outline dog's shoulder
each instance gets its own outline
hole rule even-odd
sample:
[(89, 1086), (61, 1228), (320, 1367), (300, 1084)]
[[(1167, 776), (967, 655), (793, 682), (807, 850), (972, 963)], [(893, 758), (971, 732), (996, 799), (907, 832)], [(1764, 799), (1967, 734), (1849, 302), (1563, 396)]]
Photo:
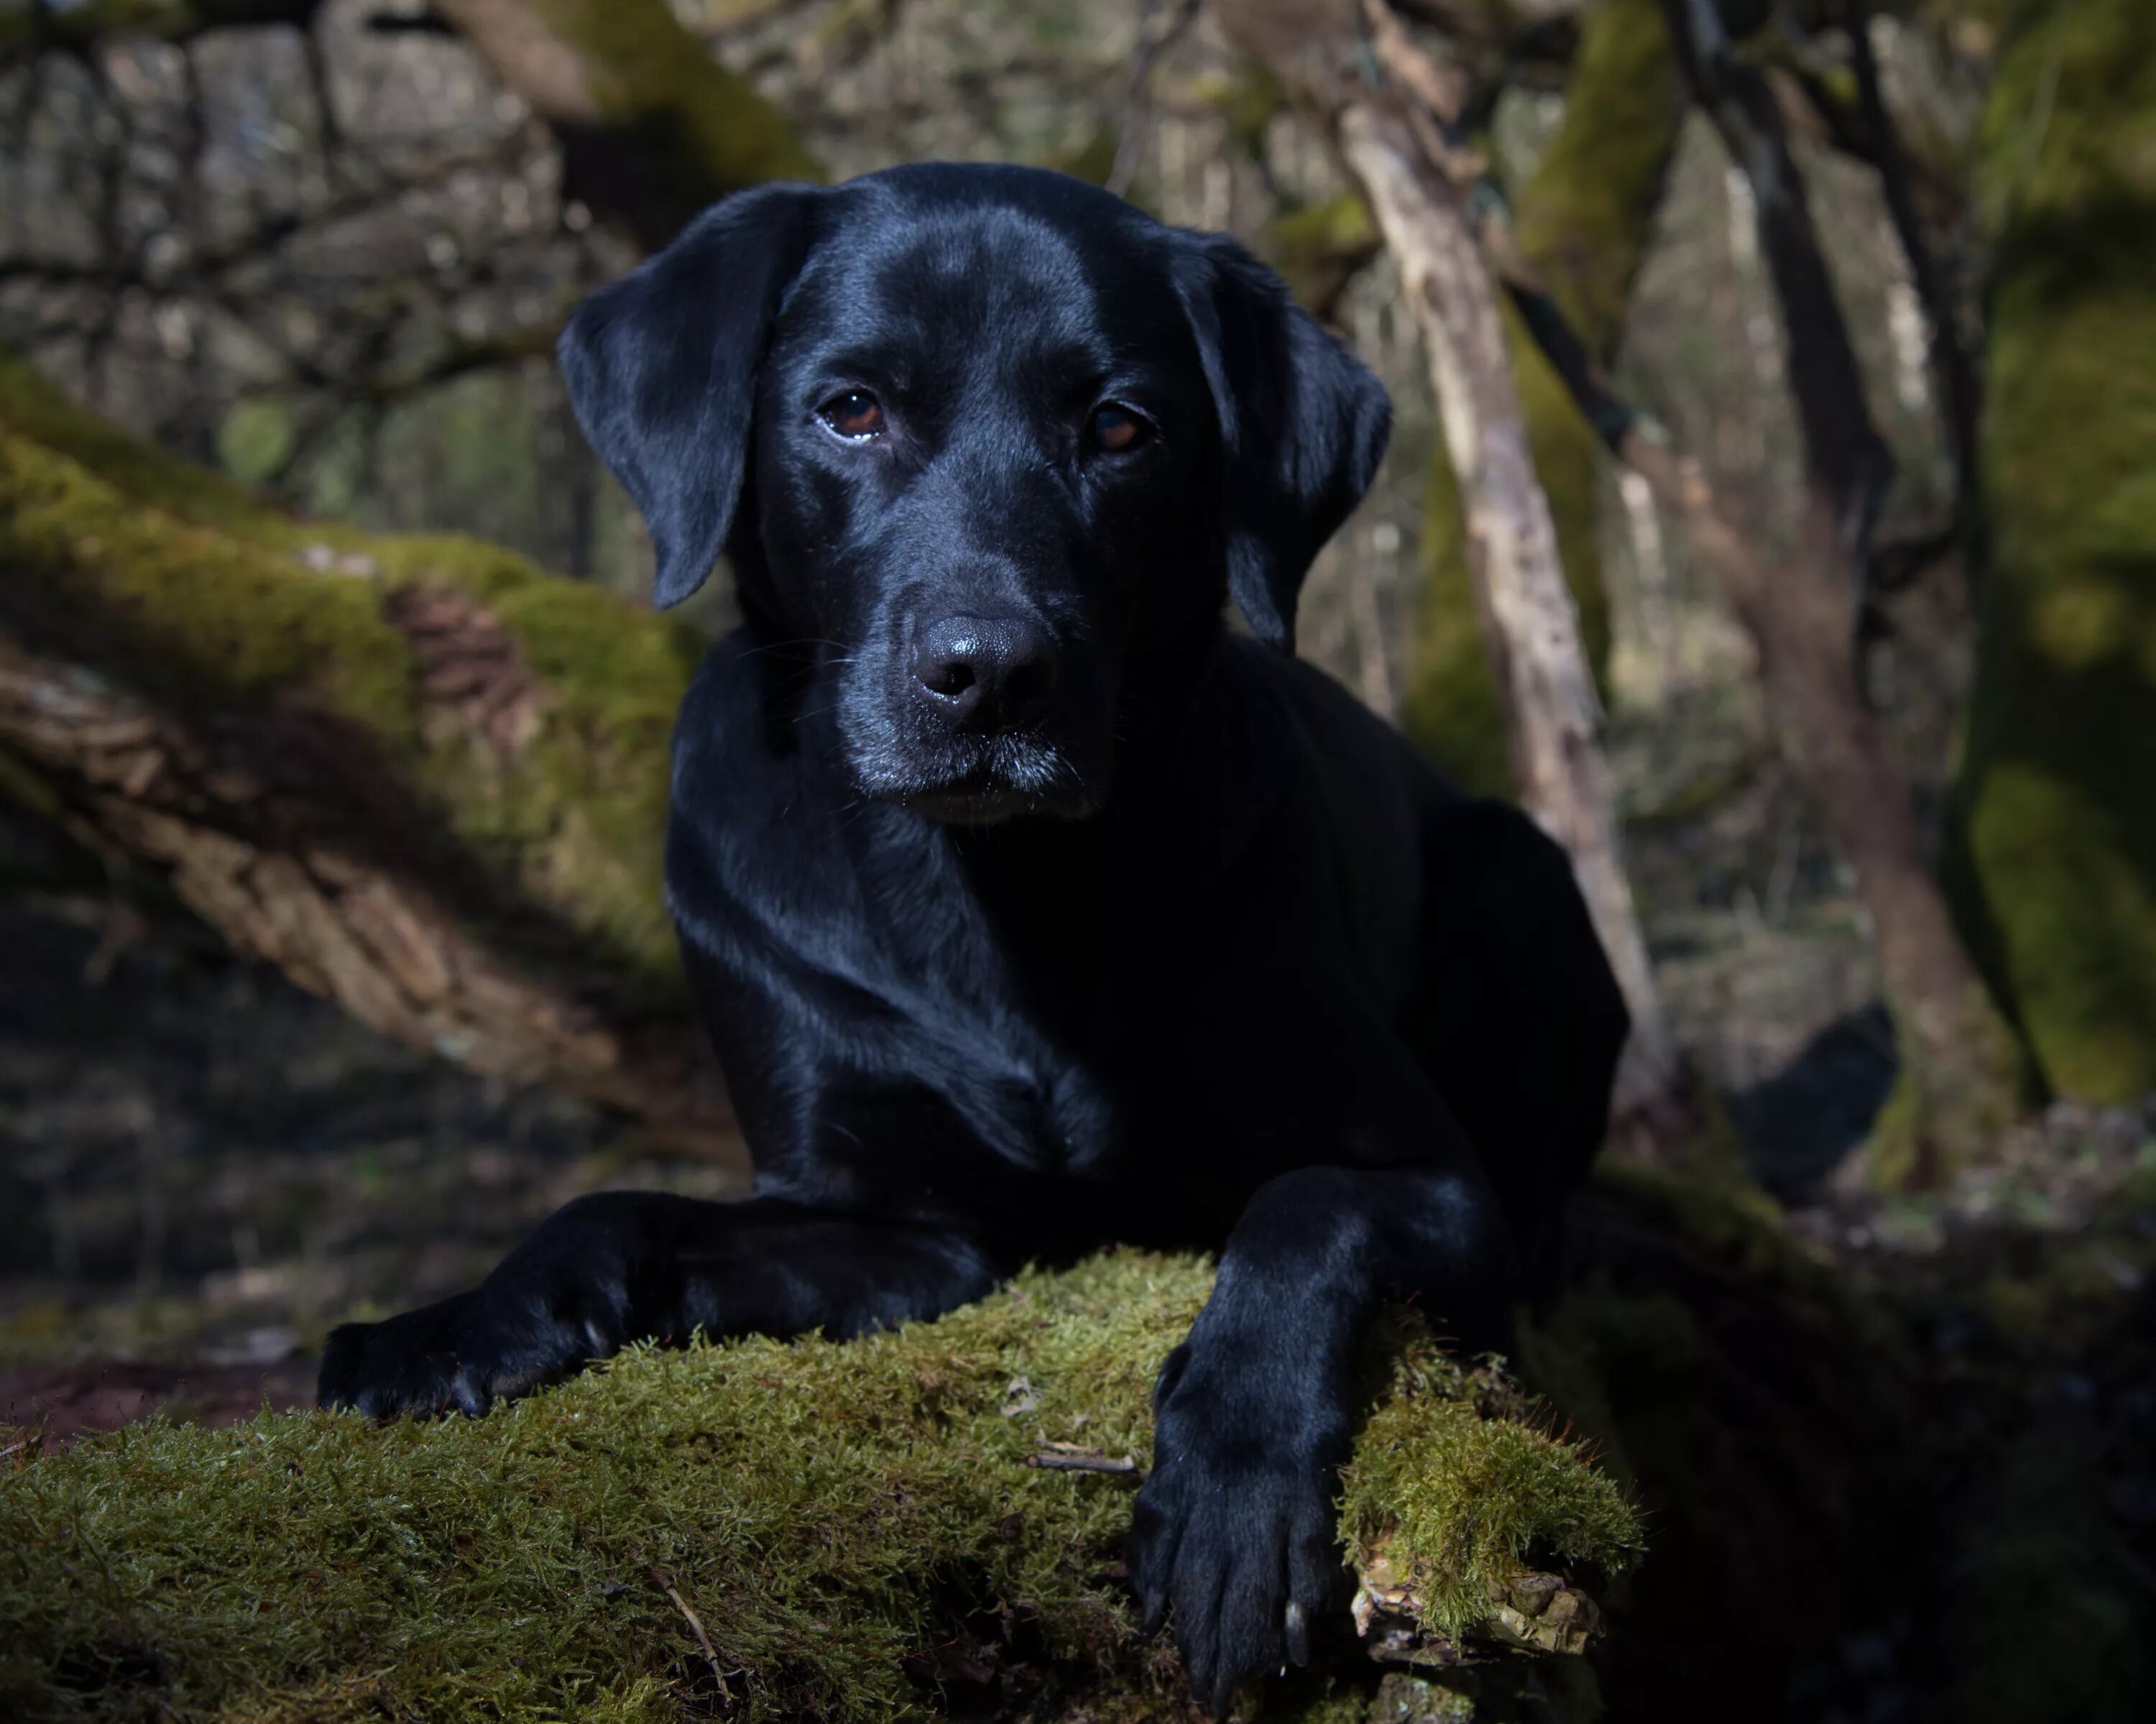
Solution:
[(783, 690), (775, 684), (781, 668), (766, 643), (750, 629), (742, 628), (712, 646), (681, 706), (675, 730), (665, 874), (669, 903), (685, 935), (817, 905), (850, 889), (846, 870), (834, 865), (841, 808), (828, 774), (816, 769), (813, 750), (783, 708)]
[(1223, 668), (1250, 775), (1265, 788), (1265, 801), (1277, 812), (1301, 819), (1316, 818), (1351, 849), (1411, 854), (1431, 813), (1467, 801), (1390, 725), (1318, 667), (1245, 638), (1230, 637)]

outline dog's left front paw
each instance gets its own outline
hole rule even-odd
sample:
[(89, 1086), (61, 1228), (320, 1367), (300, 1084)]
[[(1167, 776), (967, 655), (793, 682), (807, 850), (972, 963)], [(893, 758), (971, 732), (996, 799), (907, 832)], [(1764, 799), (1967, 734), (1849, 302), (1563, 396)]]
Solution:
[(1239, 1683), (1307, 1661), (1310, 1626), (1338, 1599), (1344, 1570), (1337, 1542), (1334, 1495), (1340, 1420), (1322, 1405), (1294, 1408), (1255, 1404), (1243, 1372), (1212, 1368), (1185, 1343), (1164, 1365), (1156, 1398), (1155, 1467), (1135, 1503), (1126, 1557), (1148, 1634), (1171, 1615), (1194, 1696), (1224, 1719)]
[(445, 1410), (454, 1403), (453, 1387), (458, 1367), (456, 1336), (459, 1322), (473, 1296), (468, 1293), (377, 1322), (354, 1322), (340, 1325), (327, 1337), (319, 1380), (318, 1404), (327, 1410), (352, 1409), (378, 1419), (404, 1414), (430, 1414)]

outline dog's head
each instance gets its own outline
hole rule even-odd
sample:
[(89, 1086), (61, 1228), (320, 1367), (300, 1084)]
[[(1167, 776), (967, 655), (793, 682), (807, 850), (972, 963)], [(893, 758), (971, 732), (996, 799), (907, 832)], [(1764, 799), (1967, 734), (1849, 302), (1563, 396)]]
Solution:
[(1291, 651), (1296, 594), (1313, 556), (1361, 498), (1384, 450), (1389, 408), (1378, 382), (1291, 301), (1279, 280), (1230, 240), (1163, 227), (1112, 196), (1065, 176), (1007, 167), (923, 165), (870, 176), (830, 190), (773, 184), (710, 209), (665, 252), (582, 305), (561, 341), (562, 366), (581, 423), (650, 526), (662, 606), (694, 593), (723, 552), (735, 567), (745, 608), (773, 638), (814, 657), (834, 711), (844, 767), (862, 793), (964, 822), (1091, 811), (1106, 794), (1119, 697), (1136, 666), (1188, 664), (1230, 596), (1259, 637)]

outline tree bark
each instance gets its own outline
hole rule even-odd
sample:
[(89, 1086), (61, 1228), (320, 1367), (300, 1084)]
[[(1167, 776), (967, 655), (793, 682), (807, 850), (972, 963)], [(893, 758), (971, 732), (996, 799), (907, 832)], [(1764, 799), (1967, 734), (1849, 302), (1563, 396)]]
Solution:
[(1565, 845), (1634, 1018), (1615, 1101), (1620, 1116), (1662, 1108), (1679, 1090), (1679, 1068), (1623, 865), (1619, 829), (1599, 736), (1600, 711), (1560, 562), (1550, 511), (1534, 471), (1494, 285), (1455, 187), (1431, 168), (1404, 121), (1368, 102), (1349, 101), (1337, 115), (1342, 152), (1366, 192), (1401, 269), (1404, 290), (1422, 330), (1446, 444), (1465, 508), (1465, 539), (1507, 721), (1513, 771), (1524, 806)]
[[(1599, 736), (1601, 710), (1561, 561), (1551, 511), (1534, 468), (1496, 290), (1455, 177), (1469, 170), (1430, 115), (1456, 116), (1463, 103), (1455, 76), (1411, 49), (1397, 21), (1373, 0), (1362, 9), (1333, 0), (1235, 0), (1219, 8), (1226, 29), (1328, 124), (1402, 272), (1404, 292), (1422, 333), (1461, 515), (1461, 536), (1504, 724), (1512, 778), (1522, 804), (1565, 847), (1633, 1018), (1613, 1107), (1620, 1142), (1637, 1153), (1665, 1153), (1692, 1132), (1695, 1123), (1622, 860), (1620, 835)], [(1422, 110), (1383, 105), (1369, 94), (1358, 23), (1374, 33), (1376, 57), (1424, 105)]]
[(746, 1156), (685, 998), (659, 880), (672, 716), (699, 650), (678, 626), (472, 541), (372, 536), (290, 521), (213, 475), (198, 471), (73, 409), (21, 364), (0, 367), (0, 758), (84, 843), (157, 879), (242, 952), (271, 963), (381, 1032), (495, 1077), (559, 1088), (636, 1120), (659, 1138), (746, 1171)]
[[(1625, 328), (1633, 284), (1646, 251), (1687, 103), (1656, 0), (1615, 0), (1587, 14), (1565, 88), (1565, 115), (1533, 177), (1518, 196), (1514, 218), (1519, 247), (1597, 363), (1610, 363)], [(1460, 781), (1493, 793), (1509, 790), (1502, 712), (1480, 634), (1463, 546), (1457, 490), (1442, 450), (1429, 483), (1416, 634), (1404, 704), (1404, 725), (1420, 747)], [(1507, 331), (1537, 472), (1549, 498), (1567, 580), (1580, 611), (1584, 642), (1599, 684), (1607, 666), (1609, 633), (1599, 544), (1599, 456), (1595, 428), (1583, 418), (1532, 332), (1532, 313), (1508, 308)]]
[(1871, 922), (1883, 987), (1897, 1028), (1902, 1075), (1874, 1131), (1861, 1171), (1885, 1186), (1929, 1185), (1979, 1153), (2018, 1112), (2020, 1065), (2015, 1042), (1960, 942), (1932, 871), (1908, 782), (1864, 704), (1856, 679), (1851, 618), (1862, 590), (1872, 527), (1892, 469), (1890, 455), (1871, 418), (1861, 372), (1825, 263), (1779, 107), (1763, 74), (1738, 57), (1712, 0), (1661, 0), (1681, 64), (1753, 192), (1760, 244), (1780, 301), (1789, 350), (1789, 372), (1806, 452), (1810, 494), (1798, 562), (1749, 593), (1730, 592), (1757, 643), (1781, 742), (1842, 859), (1854, 871)]
[(1963, 926), (2025, 1033), (2045, 1082), (2055, 1093), (2091, 1103), (2123, 1103), (2156, 1090), (2156, 147), (2148, 119), (2156, 100), (2156, 12), (2138, 0), (2061, 0), (2019, 11), (2001, 49), (1975, 167), (1977, 200), (1993, 228), (1987, 398), (1980, 444), (1991, 557), (1980, 600), (1977, 673), (1952, 810), (1948, 877)]

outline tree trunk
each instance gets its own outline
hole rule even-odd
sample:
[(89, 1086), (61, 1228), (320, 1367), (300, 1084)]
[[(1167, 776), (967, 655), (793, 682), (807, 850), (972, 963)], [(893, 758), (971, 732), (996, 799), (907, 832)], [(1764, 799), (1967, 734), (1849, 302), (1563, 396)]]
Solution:
[(1364, 102), (1349, 102), (1337, 115), (1342, 151), (1363, 187), (1401, 269), (1404, 291), (1422, 330), (1450, 461), (1464, 505), (1466, 545), (1506, 717), (1512, 768), (1525, 806), (1566, 848), (1634, 1018), (1615, 1102), (1620, 1116), (1659, 1109), (1677, 1093), (1679, 1070), (1626, 878), (1607, 769), (1599, 743), (1599, 709), (1558, 552), (1553, 520), (1532, 464), (1494, 285), (1455, 187), (1430, 168), (1404, 121)]
[(241, 952), (271, 962), (379, 1031), (493, 1075), (558, 1088), (634, 1118), (660, 1138), (747, 1169), (716, 1071), (689, 1011), (659, 879), (672, 716), (699, 654), (696, 639), (675, 625), (475, 541), (367, 536), (283, 517), (216, 475), (196, 470), (73, 409), (23, 364), (0, 361), (0, 761), (87, 844), (152, 874)]
[[(1624, 332), (1633, 283), (1645, 253), (1686, 104), (1656, 0), (1615, 0), (1589, 14), (1566, 87), (1565, 115), (1536, 173), (1517, 200), (1515, 219), (1520, 248), (1597, 362), (1608, 365)], [(1480, 638), (1450, 459), (1441, 453), (1430, 479), (1421, 546), (1420, 605), (1404, 708), (1405, 726), (1419, 745), (1460, 782), (1491, 794), (1509, 791), (1501, 705)], [(1606, 668), (1610, 636), (1597, 530), (1599, 459), (1594, 434), (1517, 312), (1508, 307), (1507, 331), (1536, 469), (1550, 502), (1562, 563), (1579, 613), (1583, 641), (1599, 683)]]
[(1953, 802), (1949, 879), (1964, 929), (2025, 1032), (2045, 1081), (2055, 1092), (2088, 1102), (2120, 1103), (2156, 1090), (2156, 12), (2141, 0), (2060, 0), (2021, 11), (2002, 48), (1977, 161), (1978, 202), (1996, 228), (1982, 461), (1993, 557), (1981, 597), (1977, 675)]
[[(1620, 1141), (1639, 1153), (1664, 1154), (1692, 1135), (1695, 1122), (1622, 862), (1620, 837), (1599, 736), (1600, 706), (1559, 556), (1551, 510), (1534, 469), (1495, 280), (1483, 255), (1457, 177), (1470, 171), (1431, 117), (1456, 120), (1465, 104), (1458, 75), (1423, 56), (1378, 0), (1234, 0), (1218, 8), (1226, 30), (1329, 126), (1402, 272), (1404, 293), (1423, 336), (1461, 516), (1461, 538), (1504, 722), (1510, 772), (1522, 805), (1565, 847), (1633, 1018), (1612, 1108)], [(1423, 105), (1420, 109), (1382, 107), (1369, 94), (1371, 56)]]
[(1763, 73), (1738, 56), (1712, 0), (1661, 0), (1680, 64), (1752, 191), (1760, 244), (1777, 290), (1789, 348), (1789, 370), (1805, 446), (1810, 495), (1798, 562), (1752, 592), (1730, 591), (1757, 644), (1780, 742), (1858, 887), (1870, 916), (1884, 991), (1896, 1024), (1902, 1074), (1858, 1170), (1883, 1186), (1928, 1185), (1978, 1154), (2018, 1112), (2020, 1065), (2015, 1043), (1959, 940), (1930, 869), (1908, 782), (1864, 704), (1856, 680), (1851, 618), (1869, 553), (1871, 532), (1892, 464), (1870, 416), (1859, 367), (1827, 272), (1779, 108)]
[(1794, 559), (1779, 564), (1755, 554), (1747, 533), (1724, 513), (1699, 471), (1635, 428), (1625, 434), (1618, 451), (1684, 523), (1686, 537), (1758, 648), (1766, 702), (1779, 744), (1819, 813), (1837, 854), (1856, 866), (1881, 973), (1887, 979), (1904, 1070), (1857, 1172), (1885, 1186), (1935, 1183), (1956, 1156), (1971, 1153), (2011, 1122), (2015, 1045), (1967, 962), (1928, 867), (1907, 781), (1859, 696), (1849, 646), (1846, 598), (1818, 572), (1839, 559), (1839, 523), (1815, 500)]
[(436, 0), (436, 5), (508, 85), (552, 126), (563, 145), (566, 189), (598, 209), (619, 216), (644, 250), (657, 250), (703, 207), (728, 194), (769, 179), (823, 180), (823, 170), (800, 143), (785, 117), (680, 24), (665, 0)]

